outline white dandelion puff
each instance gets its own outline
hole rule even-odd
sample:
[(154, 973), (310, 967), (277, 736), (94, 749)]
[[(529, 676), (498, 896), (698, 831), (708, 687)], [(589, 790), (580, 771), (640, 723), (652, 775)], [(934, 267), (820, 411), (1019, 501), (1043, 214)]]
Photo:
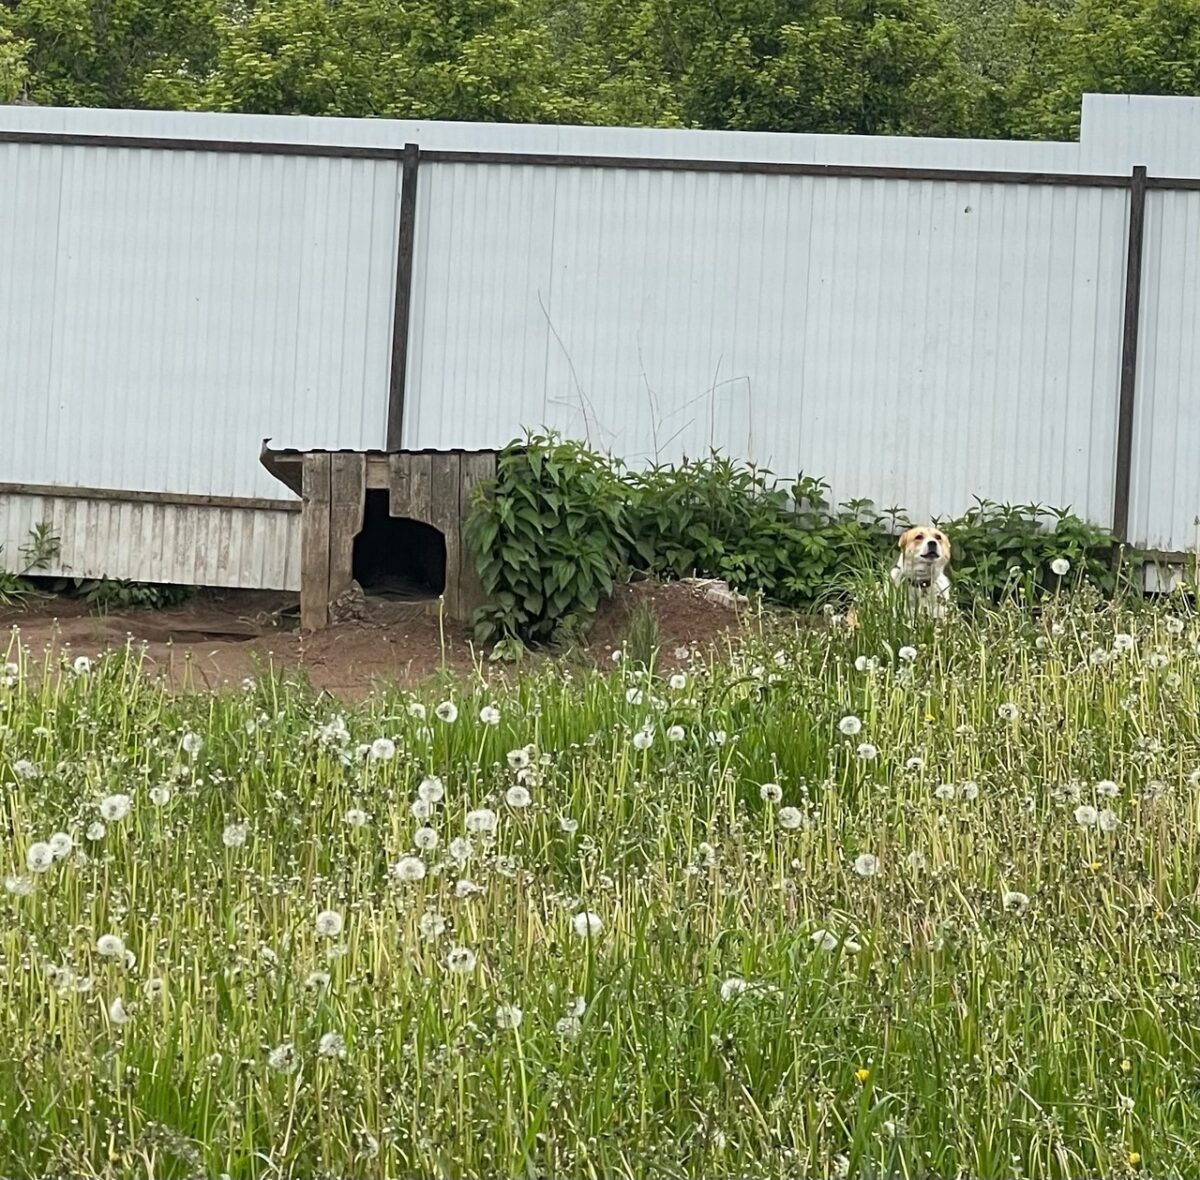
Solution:
[(669, 679), (669, 687), (674, 691), (681, 691), (685, 689), (687, 685), (687, 676), (683, 673), (675, 673)]
[(108, 1015), (111, 1023), (118, 1026), (125, 1024), (128, 1019), (128, 1016), (122, 998), (118, 996), (112, 1000), (108, 1008)]
[(652, 745), (654, 736), (651, 730), (643, 728), (634, 733), (632, 739), (632, 743), (635, 749), (641, 751), (645, 751)]
[(1096, 783), (1096, 792), (1098, 796), (1105, 798), (1115, 798), (1119, 793), (1120, 789), (1118, 784), (1112, 780), (1102, 780)]
[(1029, 906), (1030, 898), (1026, 893), (1014, 890), (1007, 890), (1002, 895), (1002, 904), (1005, 911), (1021, 913)]
[(413, 817), (419, 821), (423, 822), (428, 820), (432, 817), (434, 810), (434, 804), (422, 798), (418, 797), (411, 802), (410, 807), (410, 812)]
[(293, 1046), (289, 1043), (284, 1043), (272, 1049), (267, 1056), (267, 1063), (269, 1068), (276, 1072), (288, 1074), (294, 1072), (298, 1064), (298, 1056)]
[(72, 667), (74, 672), (77, 676), (87, 676), (92, 670), (92, 662), (90, 658), (84, 655), (80, 655), (74, 659)]
[(460, 864), (465, 863), (472, 856), (473, 848), (470, 840), (464, 837), (455, 837), (450, 842), (448, 848), (449, 854), (453, 860)]
[(1116, 813), (1110, 809), (1106, 808), (1100, 811), (1097, 817), (1097, 823), (1100, 830), (1106, 833), (1111, 833), (1117, 830), (1121, 822)]
[(184, 752), (190, 757), (194, 757), (198, 755), (203, 746), (203, 742), (201, 736), (193, 732), (186, 732), (182, 737), (181, 742), (181, 746)]
[(231, 849), (242, 847), (246, 842), (248, 835), (248, 826), (244, 823), (232, 823), (223, 828), (222, 839), (224, 846)]
[(66, 858), (74, 848), (74, 841), (68, 833), (60, 831), (51, 835), (48, 842), (54, 858), (60, 860)]
[(331, 1031), (323, 1034), (320, 1038), (318, 1044), (318, 1055), (323, 1058), (330, 1059), (337, 1059), (344, 1058), (346, 1054), (346, 1047), (344, 1039), (339, 1033)]
[(166, 806), (170, 801), (172, 794), (171, 789), (164, 785), (157, 785), (149, 789), (148, 796), (151, 803), (158, 807)]
[(110, 823), (122, 821), (129, 814), (131, 807), (131, 798), (125, 794), (113, 794), (103, 799), (98, 806), (99, 813), (103, 820)]
[(1134, 639), (1132, 635), (1128, 633), (1118, 633), (1114, 636), (1113, 647), (1116, 652), (1128, 652), (1134, 647)]
[(555, 1034), (562, 1039), (568, 1040), (577, 1038), (582, 1031), (582, 1021), (574, 1015), (566, 1015), (557, 1020), (554, 1027)]
[(474, 834), (486, 834), (495, 831), (497, 824), (497, 815), (491, 808), (479, 808), (467, 812), (465, 819), (465, 827), (468, 832)]
[(1174, 616), (1164, 619), (1164, 628), (1169, 635), (1176, 636), (1181, 635), (1185, 628), (1185, 624), (1183, 620)]
[(409, 883), (421, 881), (426, 875), (427, 870), (424, 862), (418, 856), (403, 856), (392, 866), (390, 871), (393, 878), (399, 881)]
[(567, 834), (573, 834), (578, 830), (579, 824), (579, 820), (566, 816), (560, 816), (559, 821), (560, 830)]
[(49, 869), (55, 858), (50, 843), (39, 841), (29, 845), (26, 854), (26, 865), (29, 871), (35, 873), (44, 873)]
[(729, 1002), (737, 998), (747, 991), (749, 985), (745, 980), (738, 977), (729, 977), (723, 981), (720, 987), (720, 997), (723, 1002)]
[(418, 922), (418, 928), (422, 937), (427, 940), (433, 940), (439, 937), (445, 932), (447, 925), (446, 919), (440, 914), (433, 912), (424, 912)]
[(477, 958), (475, 952), (468, 947), (458, 946), (453, 948), (447, 953), (446, 964), (448, 969), (457, 974), (466, 974), (472, 972), (476, 966)]
[(856, 750), (856, 756), (860, 759), (866, 761), (874, 760), (878, 754), (878, 749), (873, 743), (864, 742), (859, 745)]
[(101, 821), (93, 821), (86, 830), (85, 835), (88, 840), (92, 842), (98, 842), (104, 839), (106, 834), (106, 827)]
[(584, 911), (573, 915), (572, 926), (576, 935), (581, 938), (593, 938), (599, 935), (603, 926), (601, 918), (592, 911)]
[(846, 715), (838, 723), (838, 730), (844, 735), (849, 736), (856, 736), (861, 732), (862, 726), (861, 720), (856, 715)]
[(12, 765), (12, 769), (17, 778), (28, 781), (37, 778), (40, 772), (38, 766), (30, 760), (22, 759), (18, 759)]
[(879, 872), (880, 866), (878, 859), (875, 855), (868, 853), (862, 853), (854, 860), (854, 869), (857, 875), (864, 878), (872, 877)]
[(501, 718), (500, 710), (496, 706), (488, 704), (482, 707), (479, 713), (479, 719), (482, 724), (490, 726), (497, 726)]
[(515, 785), (508, 788), (505, 794), (505, 800), (510, 807), (518, 810), (526, 808), (531, 804), (532, 798), (528, 789), (521, 785)]
[(1096, 808), (1089, 804), (1082, 804), (1074, 809), (1073, 815), (1076, 823), (1081, 826), (1086, 827), (1097, 825), (1099, 813)]
[(413, 700), (409, 702), (406, 708), (408, 715), (412, 718), (423, 721), (426, 717), (426, 708), (421, 702)]
[(906, 645), (900, 648), (897, 653), (898, 657), (901, 661), (910, 663), (916, 660), (918, 653), (916, 648), (912, 646)]
[(373, 761), (386, 762), (395, 758), (396, 750), (395, 742), (386, 737), (378, 737), (370, 744), (369, 756)]
[(777, 804), (781, 802), (783, 793), (780, 785), (775, 783), (764, 783), (760, 785), (760, 798), (765, 802), (772, 804)]
[(786, 830), (797, 830), (803, 826), (804, 818), (802, 812), (794, 806), (781, 807), (777, 815), (777, 819), (780, 827)]
[(642, 690), (636, 687), (631, 687), (626, 691), (625, 696), (626, 702), (632, 705), (639, 706), (643, 703), (644, 697)]
[(349, 808), (344, 815), (344, 820), (347, 825), (357, 828), (365, 826), (369, 822), (369, 817), (366, 811), (359, 808)]
[(436, 847), (439, 839), (437, 831), (433, 827), (424, 826), (417, 829), (413, 835), (413, 842), (415, 847), (423, 851), (429, 851)]
[(436, 804), (444, 798), (445, 790), (442, 780), (435, 776), (427, 776), (421, 780), (417, 791), (419, 799), (430, 804)]
[(1010, 702), (1006, 702), (999, 705), (997, 709), (997, 713), (1001, 720), (1009, 722), (1014, 722), (1019, 719), (1020, 712), (1017, 706)]
[(495, 1013), (495, 1020), (498, 1027), (506, 1030), (518, 1028), (523, 1018), (523, 1010), (515, 1004), (507, 1003), (498, 1006)]
[(322, 910), (315, 919), (315, 931), (318, 936), (325, 938), (333, 938), (339, 936), (344, 928), (344, 918), (338, 911), (330, 910)]
[(667, 740), (674, 743), (684, 740), (685, 734), (684, 726), (676, 725), (672, 725), (667, 729), (666, 734)]
[(6, 892), (17, 897), (26, 897), (32, 894), (34, 887), (34, 881), (29, 877), (18, 874), (11, 874), (5, 877), (4, 885)]
[(953, 800), (956, 795), (956, 788), (954, 784), (950, 783), (943, 783), (934, 789), (934, 795), (939, 801), (946, 802)]
[(980, 793), (980, 788), (978, 784), (972, 780), (966, 780), (961, 785), (961, 794), (963, 799), (969, 802), (976, 800)]
[(1052, 560), (1050, 564), (1051, 571), (1058, 577), (1064, 577), (1070, 571), (1070, 561), (1066, 558), (1061, 556)]
[(122, 938), (114, 934), (105, 934), (98, 938), (95, 945), (97, 953), (103, 957), (124, 959), (126, 952), (126, 947)]
[(452, 724), (458, 719), (458, 707), (451, 701), (447, 700), (440, 703), (435, 709), (435, 714), (439, 720), (447, 724)]

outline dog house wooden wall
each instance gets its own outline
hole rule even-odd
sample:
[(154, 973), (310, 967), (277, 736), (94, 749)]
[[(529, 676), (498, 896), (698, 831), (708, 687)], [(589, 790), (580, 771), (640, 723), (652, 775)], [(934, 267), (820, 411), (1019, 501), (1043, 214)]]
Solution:
[[(271, 450), (264, 444), (260, 458), (265, 468), (302, 497), (301, 627), (310, 631), (329, 625), (331, 605), (354, 586), (354, 542), (363, 528), (368, 490), (387, 490), (390, 517), (415, 521), (439, 530), (445, 542), (445, 576), (441, 603), (448, 617), (465, 622), (484, 601), (483, 589), (465, 543), (464, 528), (476, 486), (495, 477), (496, 451), (379, 451)], [(429, 602), (429, 610), (439, 609), (436, 597)]]

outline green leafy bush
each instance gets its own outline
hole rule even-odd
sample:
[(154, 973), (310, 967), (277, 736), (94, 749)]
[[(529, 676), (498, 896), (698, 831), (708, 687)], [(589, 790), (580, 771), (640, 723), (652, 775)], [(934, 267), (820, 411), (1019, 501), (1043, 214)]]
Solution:
[(560, 641), (581, 633), (627, 561), (629, 549), (624, 520), (628, 490), (615, 463), (578, 444), (544, 436), (532, 436), (500, 453), (495, 482), (481, 487), (467, 525), (467, 535), (489, 603), (476, 616), (476, 632), (482, 641), (513, 637), (535, 642)]
[[(555, 641), (580, 635), (615, 581), (634, 568), (665, 578), (713, 577), (787, 607), (806, 607), (843, 597), (865, 579), (876, 579), (895, 554), (896, 536), (911, 522), (901, 508), (878, 509), (867, 499), (833, 505), (826, 482), (801, 474), (791, 486), (779, 483), (773, 473), (714, 454), (704, 459), (628, 473), (621, 463), (573, 442), (537, 435), (511, 445), (499, 457), (496, 482), (480, 489), (466, 532), (490, 602), (476, 618), (479, 639), (517, 638), (535, 642)], [(954, 545), (952, 575), (966, 599), (998, 600), (1019, 593), (1031, 601), (1070, 582), (1085, 581), (1108, 595), (1118, 587), (1113, 541), (1108, 533), (1067, 511), (981, 501), (959, 518), (939, 521)], [(1059, 577), (1050, 568), (1056, 557), (1069, 561), (1070, 573)]]

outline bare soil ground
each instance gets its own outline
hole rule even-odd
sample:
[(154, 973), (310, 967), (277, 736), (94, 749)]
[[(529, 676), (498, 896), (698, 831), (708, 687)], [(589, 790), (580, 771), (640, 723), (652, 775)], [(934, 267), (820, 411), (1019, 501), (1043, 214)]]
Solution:
[[(348, 699), (359, 698), (381, 683), (415, 684), (444, 669), (467, 675), (482, 662), (486, 676), (504, 667), (489, 664), (464, 627), (425, 613), (419, 605), (369, 600), (365, 618), (309, 634), (298, 631), (297, 596), (265, 592), (203, 591), (180, 607), (161, 610), (136, 610), (96, 615), (81, 600), (59, 597), (34, 598), (17, 608), (0, 608), (0, 660), (8, 646), (9, 630), (30, 653), (39, 657), (46, 649), (94, 656), (132, 642), (174, 688), (208, 690), (234, 685), (266, 668), (303, 671), (315, 687)], [(569, 657), (603, 661), (624, 641), (637, 606), (642, 603), (655, 615), (662, 666), (673, 666), (677, 647), (696, 646), (704, 649), (739, 632), (741, 625), (737, 612), (706, 600), (701, 590), (689, 584), (643, 582), (621, 586), (597, 617), (585, 647)]]

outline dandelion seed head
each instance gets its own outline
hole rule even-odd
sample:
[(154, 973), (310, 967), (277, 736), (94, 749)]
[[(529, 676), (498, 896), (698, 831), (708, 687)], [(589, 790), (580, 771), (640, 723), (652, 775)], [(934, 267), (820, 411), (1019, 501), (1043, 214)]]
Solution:
[(501, 718), (500, 710), (496, 706), (488, 704), (482, 707), (479, 712), (479, 719), (482, 724), (490, 726), (497, 726)]
[(799, 809), (793, 806), (783, 806), (776, 815), (780, 827), (786, 830), (796, 830), (803, 826), (803, 814)]
[(880, 865), (878, 859), (875, 855), (868, 853), (862, 853), (854, 860), (854, 869), (857, 875), (863, 878), (869, 878), (879, 873)]
[(781, 785), (774, 783), (762, 783), (759, 791), (761, 800), (770, 804), (777, 804), (781, 802), (783, 793)]
[(528, 789), (522, 785), (518, 784), (508, 788), (505, 794), (505, 800), (510, 807), (519, 810), (526, 808), (531, 804), (532, 798)]
[(337, 1032), (330, 1031), (323, 1034), (320, 1038), (318, 1044), (318, 1056), (327, 1059), (337, 1059), (344, 1058), (346, 1054), (346, 1046), (344, 1038)]
[(495, 831), (497, 824), (497, 815), (491, 808), (479, 808), (468, 812), (465, 818), (465, 827), (468, 832), (474, 834), (487, 834)]
[(1078, 825), (1086, 827), (1096, 825), (1098, 821), (1098, 812), (1096, 808), (1089, 804), (1082, 804), (1075, 808), (1073, 814), (1075, 821)]
[(26, 866), (29, 871), (35, 873), (44, 873), (49, 869), (55, 859), (51, 845), (47, 842), (39, 841), (31, 844), (28, 848), (26, 854)]
[(856, 736), (862, 731), (862, 722), (856, 715), (847, 715), (842, 717), (838, 724), (838, 728), (841, 733), (846, 736)]
[(495, 1020), (498, 1027), (507, 1030), (518, 1028), (523, 1018), (523, 1011), (519, 1006), (509, 1003), (498, 1005), (495, 1014)]
[(128, 816), (131, 809), (131, 798), (126, 794), (112, 794), (103, 799), (98, 806), (99, 813), (102, 819), (109, 823), (119, 822)]
[(458, 719), (458, 707), (451, 701), (447, 700), (440, 703), (435, 709), (435, 714), (438, 719), (444, 723), (449, 724), (453, 724)]
[(391, 868), (390, 872), (393, 878), (401, 882), (410, 883), (421, 881), (426, 875), (427, 869), (425, 863), (418, 857), (409, 855), (400, 858)]
[(446, 957), (446, 964), (449, 970), (457, 974), (466, 974), (472, 972), (476, 966), (477, 958), (474, 951), (469, 948), (461, 946), (457, 946), (450, 949)]
[(333, 938), (339, 936), (344, 928), (344, 919), (340, 912), (333, 910), (322, 910), (315, 919), (315, 931), (318, 936), (324, 938)]
[(225, 847), (232, 849), (242, 847), (246, 842), (248, 835), (248, 824), (237, 822), (226, 825), (222, 834), (222, 841)]
[(444, 784), (440, 778), (435, 776), (428, 776), (423, 778), (418, 786), (417, 792), (419, 799), (429, 804), (435, 804), (441, 802), (445, 794)]
[(584, 911), (574, 915), (572, 922), (572, 927), (576, 935), (581, 938), (593, 938), (599, 935), (603, 926), (601, 918), (592, 911)]
[(1050, 564), (1051, 571), (1058, 577), (1062, 577), (1066, 576), (1070, 569), (1070, 561), (1065, 557), (1060, 556), (1052, 560)]

